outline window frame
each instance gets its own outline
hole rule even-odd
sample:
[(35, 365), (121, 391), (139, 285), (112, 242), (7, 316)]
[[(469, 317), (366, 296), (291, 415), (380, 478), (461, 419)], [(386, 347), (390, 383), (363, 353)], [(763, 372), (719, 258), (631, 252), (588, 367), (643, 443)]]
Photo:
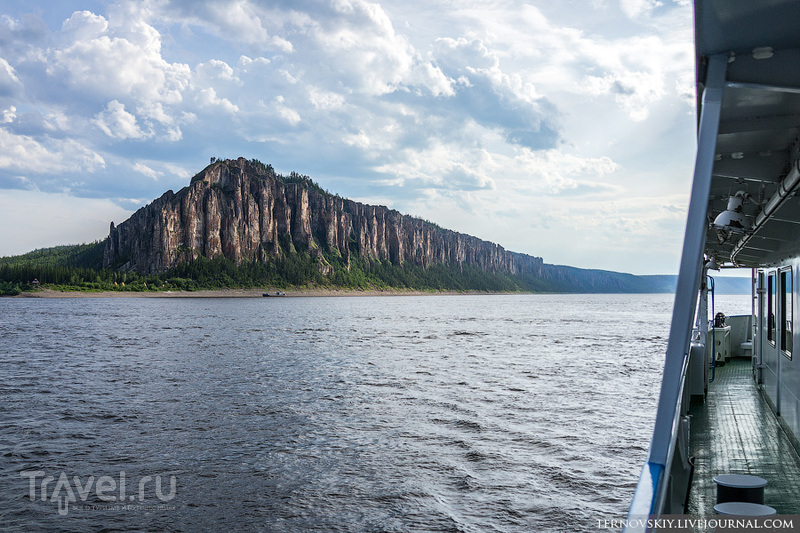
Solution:
[(793, 272), (790, 267), (789, 269), (782, 269), (779, 273), (779, 285), (781, 297), (781, 322), (779, 331), (781, 342), (781, 353), (790, 360), (792, 359), (793, 341)]
[(767, 275), (767, 308), (766, 319), (767, 341), (771, 346), (776, 347), (777, 328), (776, 325), (776, 298), (777, 294), (776, 287), (776, 272), (769, 272)]

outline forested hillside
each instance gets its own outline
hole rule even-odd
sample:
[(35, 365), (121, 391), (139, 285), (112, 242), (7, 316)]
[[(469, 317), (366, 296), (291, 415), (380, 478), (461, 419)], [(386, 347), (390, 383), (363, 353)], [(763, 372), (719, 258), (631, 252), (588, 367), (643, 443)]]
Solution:
[(95, 243), (40, 249), (20, 256), (0, 258), (0, 293), (15, 294), (40, 284), (59, 289), (86, 290), (151, 291), (265, 287), (321, 287), (466, 291), (585, 292), (661, 292), (663, 283), (628, 274), (545, 264), (542, 258), (506, 250), (500, 245), (446, 229), (428, 221), (405, 215), (391, 209), (354, 202), (327, 192), (308, 177), (294, 172), (284, 177), (256, 159), (212, 160), (210, 165), (191, 179), (190, 184), (176, 193), (169, 191), (119, 224), (110, 223), (109, 237)]

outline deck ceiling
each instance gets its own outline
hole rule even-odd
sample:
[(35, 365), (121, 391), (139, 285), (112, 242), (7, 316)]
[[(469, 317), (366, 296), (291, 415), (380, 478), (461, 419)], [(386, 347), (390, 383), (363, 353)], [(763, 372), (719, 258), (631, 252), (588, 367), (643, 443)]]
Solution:
[[(800, 251), (800, 197), (791, 192), (769, 218), (746, 236), (721, 233), (710, 227), (710, 222), (726, 208), (729, 197), (741, 190), (750, 198), (744, 203), (744, 213), (753, 224), (800, 156), (800, 3), (796, 0), (712, 0), (695, 2), (695, 12), (698, 95), (702, 94), (708, 56), (722, 54), (729, 57), (708, 207), (709, 223), (706, 251), (722, 262), (746, 266), (778, 264)], [(698, 99), (698, 110), (703, 104)]]

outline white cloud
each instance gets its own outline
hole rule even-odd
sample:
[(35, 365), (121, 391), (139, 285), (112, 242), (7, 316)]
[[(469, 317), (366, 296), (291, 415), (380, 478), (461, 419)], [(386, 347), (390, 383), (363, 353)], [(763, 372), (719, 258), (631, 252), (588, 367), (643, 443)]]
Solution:
[[(546, 157), (531, 153), (536, 159), (521, 157), (514, 160), (516, 167), (497, 157), (482, 169), (502, 168), (507, 172), (495, 177), (493, 189), (471, 191), (466, 193), (439, 188), (428, 188), (425, 193), (410, 201), (398, 201), (395, 194), (395, 208), (433, 220), (444, 226), (502, 244), (507, 249), (542, 256), (546, 262), (625, 271), (636, 270), (651, 273), (670, 273), (674, 268), (675, 252), (679, 247), (681, 226), (685, 220), (685, 209), (671, 210), (663, 208), (664, 203), (681, 205), (686, 199), (681, 195), (669, 195), (663, 198), (631, 195), (622, 188), (606, 183), (618, 169), (611, 161), (565, 157), (554, 151)], [(546, 189), (553, 183), (559, 184), (558, 190)], [(619, 256), (628, 257), (628, 263), (619, 262)], [(631, 256), (631, 250), (637, 250), (640, 256)], [(564, 179), (572, 180), (571, 184), (557, 182)], [(662, 235), (660, 239), (653, 239), (654, 234)]]
[[(53, 191), (66, 188), (88, 194), (147, 200), (183, 183), (213, 156), (258, 158), (284, 171), (295, 170), (346, 185), (340, 194), (385, 199), (461, 231), (479, 231), (506, 246), (558, 259), (569, 255), (556, 247), (564, 241), (558, 210), (570, 205), (604, 214), (610, 224), (591, 227), (598, 243), (616, 231), (630, 231), (638, 212), (626, 200), (633, 196), (641, 206), (670, 192), (682, 168), (681, 153), (653, 169), (642, 169), (648, 145), (670, 153), (690, 148), (692, 137), (693, 84), (691, 11), (685, 1), (659, 3), (652, 0), (596, 0), (579, 14), (559, 3), (462, 1), (457, 10), (447, 1), (377, 3), (360, 0), (293, 1), (219, 0), (198, 3), (190, 0), (120, 0), (85, 12), (82, 6), (53, 31), (16, 2), (0, 18), (0, 185)], [(689, 140), (676, 148), (675, 131), (688, 131)], [(643, 223), (635, 229), (647, 233), (655, 226)], [(546, 228), (532, 233), (518, 228)]]
[(293, 46), (290, 41), (280, 37), (275, 36), (271, 40), (271, 45), (277, 49), (284, 52), (288, 53), (293, 51)]
[[(380, 95), (392, 92), (400, 85), (405, 74), (409, 72), (413, 63), (412, 52), (405, 41), (394, 33), (390, 23), (386, 24), (379, 15), (383, 13), (372, 9), (364, 4), (360, 4), (360, 18), (351, 12), (340, 12), (347, 16), (317, 27), (311, 32), (321, 53), (327, 55), (337, 70), (337, 75), (350, 89), (372, 95)], [(356, 7), (349, 3), (348, 7)]]
[(159, 123), (166, 125), (173, 125), (176, 121), (175, 117), (169, 115), (160, 102), (148, 103), (137, 105), (137, 113), (149, 119), (154, 120)]
[(278, 95), (275, 100), (274, 107), (276, 110), (278, 116), (291, 125), (296, 125), (301, 121), (301, 117), (298, 112), (284, 105), (285, 100), (283, 96)]
[(160, 176), (164, 173), (154, 170), (141, 162), (135, 162), (133, 169), (137, 172), (148, 177), (149, 177), (155, 181), (158, 181)]
[(74, 12), (69, 19), (66, 19), (62, 24), (62, 32), (69, 35), (70, 39), (74, 41), (81, 41), (93, 39), (105, 34), (108, 29), (108, 21), (101, 16), (85, 10)]
[(3, 190), (0, 196), (0, 227), (13, 228), (13, 231), (4, 232), (0, 244), (0, 256), (22, 254), (37, 248), (94, 241), (105, 238), (108, 234), (110, 221), (114, 220), (118, 222), (128, 218), (132, 212), (120, 207), (110, 200), (79, 198), (65, 194), (44, 193), (39, 191), (13, 190)]
[(134, 162), (132, 167), (134, 171), (153, 180), (155, 182), (162, 182), (163, 187), (171, 187), (185, 184), (186, 180), (196, 173), (196, 168), (190, 172), (181, 166), (156, 160), (139, 160)]
[(168, 128), (165, 135), (165, 139), (171, 142), (177, 142), (183, 139), (183, 135), (182, 131), (178, 126), (173, 128)]
[(94, 172), (105, 167), (105, 162), (101, 156), (73, 140), (50, 139), (44, 144), (29, 136), (12, 134), (0, 127), (0, 169), (37, 174), (56, 174), (68, 171), (77, 171)]
[(196, 171), (194, 170), (191, 172), (185, 168), (180, 166), (176, 164), (168, 163), (164, 163), (163, 166), (166, 172), (168, 172), (177, 178), (182, 179), (190, 178)]
[(442, 96), (446, 97), (453, 96), (455, 92), (453, 87), (454, 81), (446, 76), (438, 66), (429, 61), (420, 60), (416, 61), (410, 73), (406, 78), (409, 85), (419, 87), (425, 87), (433, 96), (438, 97)]
[(591, 182), (613, 173), (619, 169), (619, 165), (607, 157), (589, 158), (584, 158), (558, 150), (532, 151), (524, 148), (519, 155), (514, 158), (514, 163), (519, 173), (525, 176), (527, 183), (522, 187), (529, 188), (534, 192), (545, 192), (554, 194), (571, 189), (576, 189), (582, 183)]
[(359, 130), (358, 134), (351, 134), (345, 135), (343, 139), (345, 143), (351, 146), (355, 146), (364, 149), (368, 149), (370, 146), (370, 139), (363, 130)]
[[(140, 16), (169, 22), (174, 22), (185, 27), (190, 25), (201, 28), (209, 34), (230, 41), (235, 41), (253, 49), (267, 47), (281, 53), (293, 53), (294, 47), (288, 35), (278, 35), (274, 33), (287, 24), (304, 24), (308, 17), (292, 9), (282, 10), (278, 7), (271, 7), (263, 2), (244, 0), (218, 0), (214, 2), (177, 1), (173, 2), (147, 2), (147, 8), (142, 9), (139, 5), (129, 9), (128, 13), (136, 10), (143, 12)], [(297, 8), (303, 8), (302, 3), (298, 3)]]
[(123, 26), (111, 25), (102, 17), (85, 11), (75, 13), (64, 23), (61, 38), (63, 45), (44, 51), (47, 64), (46, 71), (51, 76), (64, 79), (70, 87), (88, 94), (109, 98), (129, 97), (145, 103), (158, 102), (173, 104), (180, 102), (189, 82), (190, 70), (189, 65), (167, 62), (161, 55), (161, 35), (151, 26), (140, 20), (127, 21)]
[(233, 1), (235, 2), (212, 3), (208, 6), (212, 15), (214, 23), (218, 24), (235, 32), (236, 38), (250, 44), (262, 44), (269, 41), (269, 35), (263, 24), (259, 11), (254, 4), (244, 1)]
[(312, 86), (307, 89), (309, 94), (308, 98), (315, 110), (322, 110), (339, 109), (343, 107), (345, 103), (345, 99), (342, 95)]
[(324, 72), (334, 75), (348, 90), (373, 96), (378, 96), (409, 88), (423, 90), (436, 96), (452, 94), (450, 82), (437, 66), (412, 47), (406, 37), (395, 31), (392, 21), (380, 5), (361, 0), (343, 0), (332, 3), (333, 16), (312, 19), (305, 30), (312, 41), (308, 43), (323, 59)]
[(268, 58), (262, 57), (251, 58), (247, 56), (243, 55), (239, 57), (238, 66), (240, 72), (245, 73), (249, 72), (251, 68), (262, 67), (260, 68), (267, 67), (271, 62)]
[(652, 15), (653, 10), (664, 5), (663, 2), (656, 0), (620, 0), (620, 7), (624, 14), (631, 19), (635, 20), (644, 17), (648, 17)]
[(589, 74), (583, 79), (579, 90), (589, 94), (609, 96), (635, 121), (642, 121), (649, 117), (652, 109), (667, 96), (679, 95), (685, 99), (686, 88), (669, 81), (677, 79), (685, 81), (689, 77), (693, 80), (693, 71), (685, 67), (691, 64), (691, 43), (665, 39), (659, 36), (652, 35), (644, 37), (633, 37), (610, 43), (586, 43), (586, 56), (594, 58), (599, 74)]
[(108, 136), (113, 138), (122, 140), (127, 139), (142, 139), (150, 136), (150, 134), (146, 133), (139, 127), (135, 116), (125, 110), (125, 106), (117, 100), (112, 100), (107, 105), (105, 110), (95, 116), (94, 121), (97, 126)]
[(3, 110), (3, 114), (2, 123), (9, 123), (13, 122), (16, 117), (16, 106), (10, 106), (10, 108)]
[(28, 169), (38, 166), (45, 172), (60, 169), (60, 159), (57, 154), (53, 154), (35, 140), (27, 136), (16, 136), (0, 128), (0, 168), (17, 170)]
[(226, 98), (218, 97), (215, 87), (209, 87), (199, 91), (196, 100), (201, 107), (210, 108), (218, 108), (227, 113), (232, 114), (239, 112), (239, 107)]
[(686, 110), (693, 109), (696, 104), (696, 90), (694, 73), (688, 71), (680, 73), (675, 77), (674, 84), (674, 91), (678, 96), (686, 105)]
[(627, 72), (620, 75), (609, 74), (601, 78), (590, 76), (585, 79), (584, 86), (587, 93), (597, 95), (612, 95), (615, 101), (628, 115), (633, 121), (642, 121), (648, 118), (652, 105), (661, 100), (665, 93), (665, 80), (660, 75), (646, 72)]
[(16, 74), (15, 70), (4, 58), (0, 57), (0, 97), (5, 96), (11, 96), (17, 94), (22, 88), (22, 84)]
[(531, 80), (516, 72), (509, 73), (503, 69), (498, 54), (490, 49), (482, 39), (457, 39), (443, 38), (437, 40), (434, 53), (445, 74), (451, 78), (458, 80), (454, 96), (446, 101), (445, 105), (450, 105), (455, 116), (469, 117), (487, 128), (498, 129), (504, 133), (507, 142), (536, 149), (549, 148), (556, 144), (560, 134), (559, 117), (554, 107), (537, 90)]
[(439, 143), (434, 143), (425, 150), (403, 150), (399, 156), (397, 162), (377, 166), (375, 170), (387, 176), (385, 183), (392, 186), (428, 189), (442, 189), (456, 191), (469, 191), (495, 188), (495, 180), (490, 176), (495, 167), (493, 157), (486, 150), (466, 150), (458, 146)]
[(489, 49), (482, 40), (475, 38), (469, 39), (462, 37), (455, 39), (447, 37), (436, 39), (435, 55), (439, 62), (447, 66), (449, 70), (457, 71), (467, 69), (474, 71), (497, 71), (499, 67), (499, 57)]
[[(220, 80), (241, 84), (241, 81), (230, 66), (225, 62), (214, 58), (209, 61), (198, 65), (195, 70), (197, 75), (197, 80), (202, 80), (209, 82)], [(252, 60), (245, 62), (249, 64)]]
[[(536, 6), (527, 4), (517, 12), (510, 10), (496, 14), (487, 8), (474, 8), (458, 11), (480, 29), (475, 31), (471, 42), (480, 43), (468, 56), (464, 37), (458, 47), (462, 64), (481, 65), (484, 72), (502, 72), (534, 87), (537, 93), (562, 106), (577, 95), (589, 94), (608, 98), (634, 120), (641, 121), (650, 116), (653, 108), (667, 96), (675, 94), (671, 80), (692, 71), (692, 27), (689, 9), (671, 10), (660, 16), (653, 11), (660, 3), (642, 0), (625, 5), (629, 13), (645, 20), (642, 25), (616, 32), (588, 32), (551, 21)], [(515, 19), (524, 20), (520, 25)], [(595, 105), (603, 105), (599, 99)]]

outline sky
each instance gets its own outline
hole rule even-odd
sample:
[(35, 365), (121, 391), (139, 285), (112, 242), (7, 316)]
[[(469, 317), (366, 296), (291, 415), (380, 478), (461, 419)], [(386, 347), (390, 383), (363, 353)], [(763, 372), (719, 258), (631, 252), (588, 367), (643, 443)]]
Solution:
[(41, 1), (0, 0), (0, 257), (44, 247), (105, 239), (111, 220), (117, 224), (167, 190), (179, 190), (213, 158), (256, 158), (285, 174), (294, 171), (310, 176), (326, 190), (361, 202), (383, 205), (557, 264), (644, 274), (677, 273), (695, 152), (695, 105), (692, 7), (688, 0), (411, 0), (375, 1), (353, 0), (73, 0)]

